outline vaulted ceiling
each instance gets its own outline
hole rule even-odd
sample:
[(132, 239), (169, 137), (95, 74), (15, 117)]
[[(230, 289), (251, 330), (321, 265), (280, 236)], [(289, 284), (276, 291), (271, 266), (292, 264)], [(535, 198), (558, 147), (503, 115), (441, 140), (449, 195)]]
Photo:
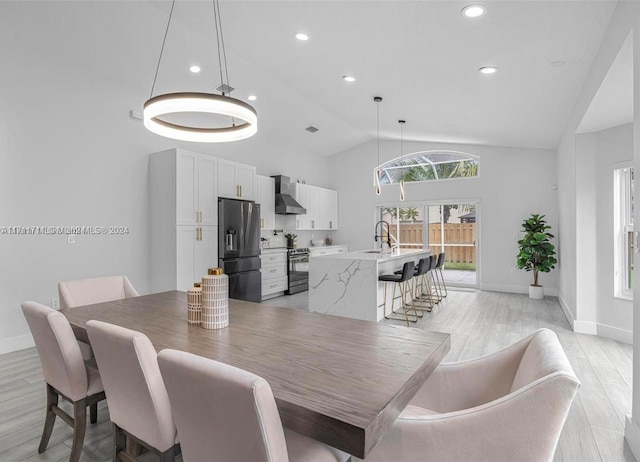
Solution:
[[(271, 131), (272, 138), (324, 155), (332, 155), (376, 137), (376, 107), (371, 98), (376, 94), (385, 98), (380, 107), (382, 138), (399, 138), (398, 119), (406, 119), (405, 140), (456, 142), (555, 149), (617, 3), (608, 1), (482, 1), (488, 10), (486, 16), (472, 20), (459, 14), (466, 2), (454, 1), (221, 1), (221, 12), (233, 95), (241, 100), (255, 93), (261, 129)], [(11, 46), (38, 59), (84, 71), (136, 89), (141, 97), (130, 106), (137, 110), (148, 97), (171, 4), (167, 1), (99, 2), (4, 2), (0, 2), (0, 38), (11, 41)], [(177, 0), (155, 93), (174, 91), (211, 91), (221, 83), (214, 42), (212, 2)], [(478, 67), (496, 65), (499, 73), (489, 76), (478, 73)], [(293, 35), (301, 30), (311, 37), (306, 43), (296, 40)], [(187, 68), (197, 62), (203, 70), (192, 75)], [(357, 77), (354, 83), (343, 82), (343, 74)], [(310, 124), (320, 129), (313, 135), (304, 130)]]

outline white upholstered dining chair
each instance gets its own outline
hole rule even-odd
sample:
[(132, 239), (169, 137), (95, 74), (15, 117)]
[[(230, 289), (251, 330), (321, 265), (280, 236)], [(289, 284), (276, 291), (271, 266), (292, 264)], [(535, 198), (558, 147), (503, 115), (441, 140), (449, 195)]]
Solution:
[(126, 452), (127, 439), (146, 448), (157, 455), (161, 462), (173, 461), (179, 450), (177, 433), (166, 389), (159, 370), (156, 351), (150, 340), (142, 333), (104, 322), (92, 320), (86, 323), (87, 331), (103, 381), (112, 424), (114, 460), (135, 460), (132, 454)]
[(139, 295), (129, 280), (126, 276), (111, 276), (109, 277), (103, 277), (62, 282), (58, 283), (58, 289), (61, 309), (68, 308), (139, 296)]
[[(31, 331), (39, 355), (46, 384), (47, 401), (45, 423), (38, 450), (39, 454), (45, 451), (52, 433), (57, 415), (66, 423), (73, 427), (72, 447), (69, 462), (77, 462), (81, 455), (86, 427), (86, 407), (90, 408), (90, 423), (97, 423), (97, 403), (105, 398), (102, 382), (94, 361), (85, 361), (68, 320), (59, 312), (41, 304), (31, 301), (22, 303), (21, 307)], [(68, 415), (58, 406), (59, 396), (73, 404), (73, 416)]]
[[(58, 283), (58, 288), (60, 307), (62, 309), (134, 297), (140, 296), (126, 276), (111, 276), (109, 277), (103, 277), (62, 282)], [(78, 341), (84, 358), (89, 359), (94, 355), (90, 346), (82, 341)]]
[(366, 462), (377, 462), (395, 460), (406, 462), (419, 461), (450, 461), (503, 462), (549, 461), (553, 459), (558, 440), (573, 400), (580, 384), (555, 334), (547, 329), (541, 329), (521, 341), (499, 352), (473, 360), (455, 363), (444, 363), (438, 366), (388, 432), (367, 456)]
[(166, 385), (180, 438), (184, 462), (212, 461), (237, 462), (297, 461), (306, 462), (343, 462), (349, 459), (349, 455), (310, 438), (283, 428), (280, 417), (271, 388), (263, 378), (235, 367), (181, 351), (165, 349), (158, 354), (158, 362)]

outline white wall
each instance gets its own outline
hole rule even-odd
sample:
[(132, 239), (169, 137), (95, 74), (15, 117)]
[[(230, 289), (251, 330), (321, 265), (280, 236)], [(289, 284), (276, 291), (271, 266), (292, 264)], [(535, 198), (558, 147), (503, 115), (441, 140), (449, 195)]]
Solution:
[(621, 337), (625, 336), (628, 343), (632, 341), (633, 305), (632, 301), (614, 297), (614, 208), (613, 171), (616, 163), (633, 161), (633, 125), (630, 123), (599, 132), (594, 134), (596, 139), (596, 215), (598, 219), (596, 223), (597, 241), (597, 306), (599, 307), (596, 320), (600, 327), (600, 331), (610, 329), (615, 331), (609, 336)]
[[(481, 157), (479, 178), (435, 181), (407, 184), (405, 207), (415, 202), (451, 200), (457, 202), (468, 200), (479, 200), (479, 239), (480, 287), (484, 289), (527, 293), (533, 274), (514, 270), (517, 252), (517, 243), (522, 222), (532, 213), (545, 214), (550, 225), (557, 231), (557, 199), (554, 187), (556, 183), (555, 152), (547, 150), (433, 143), (404, 142), (404, 153), (438, 149), (461, 151)], [(333, 156), (329, 160), (329, 186), (338, 190), (340, 195), (339, 212), (340, 228), (334, 240), (349, 245), (352, 250), (370, 248), (374, 245), (374, 209), (376, 205), (399, 204), (398, 184), (384, 186), (382, 196), (375, 196), (373, 181), (373, 170), (377, 164), (376, 142), (372, 141)], [(399, 141), (382, 141), (381, 146), (381, 162), (397, 157), (399, 153)], [(557, 273), (541, 274), (541, 281), (549, 295), (557, 292)]]
[[(576, 135), (576, 131), (600, 86), (639, 15), (640, 4), (636, 2), (620, 2), (616, 10), (564, 131), (557, 150), (559, 229), (560, 233), (559, 298), (561, 304), (577, 331), (611, 336), (611, 330), (599, 328), (600, 319), (614, 320), (602, 314), (609, 310), (610, 303), (594, 303), (588, 299), (588, 292), (596, 290), (603, 295), (605, 290), (600, 284), (594, 285), (595, 273), (585, 270), (585, 265), (593, 265), (596, 260), (599, 265), (608, 250), (596, 242), (596, 227), (585, 228), (585, 223), (593, 223), (594, 214), (601, 211), (596, 202), (595, 188), (588, 183), (603, 181), (597, 176), (601, 166), (596, 163), (597, 139), (592, 135)], [(587, 302), (586, 306), (579, 302), (580, 297)], [(628, 341), (628, 337), (616, 337)], [(605, 198), (598, 197), (598, 203)], [(613, 327), (625, 326), (621, 324)]]
[(576, 319), (582, 332), (597, 334), (597, 320), (597, 276), (596, 276), (598, 257), (596, 226), (598, 218), (596, 214), (596, 167), (595, 162), (597, 149), (595, 135), (591, 134), (584, 134), (575, 136), (575, 148), (580, 157), (576, 156), (575, 175), (576, 203), (575, 207), (576, 223), (576, 232), (570, 245), (576, 246), (576, 284), (579, 289), (576, 294)]
[(3, 58), (0, 92), (0, 226), (73, 225), (128, 226), (131, 234), (116, 236), (78, 236), (75, 244), (68, 244), (65, 236), (0, 236), (0, 353), (27, 346), (31, 340), (19, 306), (23, 300), (35, 300), (48, 305), (57, 294), (57, 281), (125, 273), (142, 294), (149, 289), (148, 153), (173, 147), (179, 147), (256, 165), (260, 175), (285, 174), (321, 186), (327, 186), (327, 159), (269, 138), (270, 127), (262, 126), (259, 134), (248, 140), (229, 144), (207, 145), (177, 142), (159, 137), (148, 132), (140, 122), (128, 118), (129, 109), (140, 107), (149, 90), (127, 88), (91, 71), (59, 67), (42, 57), (15, 48), (10, 41), (1, 41), (0, 54)]

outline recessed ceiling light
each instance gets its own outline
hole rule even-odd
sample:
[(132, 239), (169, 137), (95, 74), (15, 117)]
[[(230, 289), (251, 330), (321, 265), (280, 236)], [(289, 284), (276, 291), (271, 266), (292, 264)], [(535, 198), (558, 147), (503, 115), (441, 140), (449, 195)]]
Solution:
[(493, 74), (497, 72), (498, 70), (498, 68), (497, 67), (489, 66), (486, 66), (479, 68), (479, 72), (483, 74)]
[(357, 79), (355, 77), (348, 75), (346, 75), (341, 78), (347, 82), (353, 82)]
[(468, 18), (476, 18), (482, 16), (486, 13), (487, 9), (483, 5), (479, 5), (469, 5), (465, 7), (460, 11), (462, 15)]
[(191, 73), (198, 73), (202, 70), (201, 69), (200, 67), (196, 65), (192, 65), (189, 69)]
[(307, 34), (303, 33), (297, 33), (296, 35), (295, 33), (295, 38), (301, 41), (307, 41), (309, 40), (309, 36)]
[(250, 101), (255, 101), (257, 98), (257, 96), (255, 95), (249, 95), (247, 99)]

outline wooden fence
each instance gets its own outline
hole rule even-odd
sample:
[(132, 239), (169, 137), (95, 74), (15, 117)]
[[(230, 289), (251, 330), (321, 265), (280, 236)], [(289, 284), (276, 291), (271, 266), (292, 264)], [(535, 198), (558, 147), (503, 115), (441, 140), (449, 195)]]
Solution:
[[(476, 223), (446, 223), (444, 226), (444, 241), (447, 245), (445, 248), (446, 262), (467, 263), (475, 263), (476, 249), (475, 250), (476, 230)], [(400, 241), (405, 248), (423, 248), (423, 222), (401, 222), (400, 227)], [(429, 247), (433, 253), (440, 253), (442, 240), (442, 227), (440, 223), (429, 223)]]

